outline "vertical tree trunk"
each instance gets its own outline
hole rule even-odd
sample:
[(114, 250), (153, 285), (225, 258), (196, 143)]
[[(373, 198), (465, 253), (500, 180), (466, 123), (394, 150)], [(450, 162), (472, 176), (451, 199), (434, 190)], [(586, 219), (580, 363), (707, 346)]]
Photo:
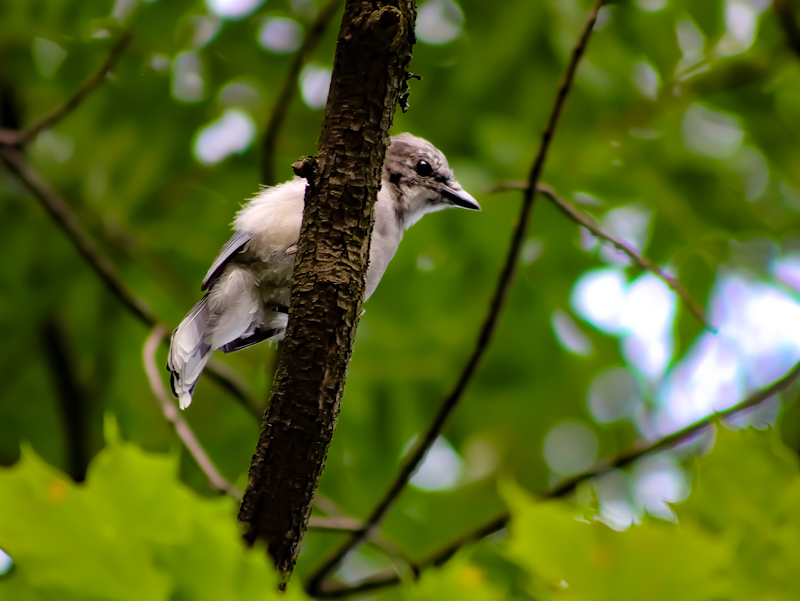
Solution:
[(337, 44), (332, 81), (316, 158), (306, 158), (294, 165), (296, 172), (308, 180), (304, 217), (293, 278), (289, 321), (283, 354), (273, 387), (272, 397), (251, 467), (248, 486), (238, 518), (247, 524), (246, 540), (252, 544), (257, 538), (267, 541), (269, 553), (286, 580), (291, 574), (311, 510), (311, 502), (321, 474), (338, 413), (363, 296), (370, 237), (374, 220), (373, 212), (394, 112), (404, 85), (414, 39), (415, 4), (413, 0), (364, 1), (348, 0)]

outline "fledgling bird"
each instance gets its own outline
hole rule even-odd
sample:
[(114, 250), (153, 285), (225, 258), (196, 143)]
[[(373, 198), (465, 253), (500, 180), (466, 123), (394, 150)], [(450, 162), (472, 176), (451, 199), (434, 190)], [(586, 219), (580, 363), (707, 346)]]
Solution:
[[(203, 369), (215, 349), (229, 353), (284, 334), (287, 325), (290, 285), (303, 215), (306, 180), (296, 177), (286, 183), (262, 190), (237, 213), (234, 223), (235, 233), (225, 245), (205, 276), (201, 289), (208, 292), (191, 310), (172, 335), (167, 367), (171, 374), (172, 389), (183, 410), (191, 403), (193, 391)], [(406, 230), (426, 214), (455, 206), (480, 211), (479, 204), (455, 179), (443, 153), (424, 139), (405, 133), (391, 138), (383, 169), (381, 185), (374, 208), (375, 218), (366, 277), (365, 301), (375, 291)]]

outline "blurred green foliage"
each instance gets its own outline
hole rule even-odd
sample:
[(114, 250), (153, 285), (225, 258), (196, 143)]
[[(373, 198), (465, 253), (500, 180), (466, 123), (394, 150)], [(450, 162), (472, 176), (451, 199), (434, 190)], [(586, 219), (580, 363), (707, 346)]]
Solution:
[(800, 522), (792, 508), (800, 501), (800, 468), (796, 455), (782, 444), (774, 431), (760, 432), (753, 429), (734, 432), (718, 427), (713, 452), (695, 462), (694, 476), (698, 485), (686, 503), (674, 505), (678, 524), (652, 518), (621, 533), (595, 521), (590, 510), (557, 502), (542, 503), (512, 490), (508, 495), (513, 515), (508, 542), (501, 546), (510, 559), (527, 571), (529, 590), (534, 599), (606, 600), (629, 599), (699, 600), (724, 599), (795, 599), (799, 588), (793, 576), (800, 567), (796, 544)]
[[(268, 599), (283, 598), (277, 591), (277, 573), (265, 563), (261, 549), (245, 549), (233, 517), (235, 501), (226, 498), (204, 499), (176, 480), (177, 464), (175, 455), (145, 453), (134, 445), (121, 441), (114, 420), (106, 421), (106, 447), (92, 461), (85, 485), (76, 485), (66, 475), (51, 467), (27, 447), (17, 465), (0, 473), (0, 537), (6, 550), (14, 556), (16, 565), (0, 584), (0, 598), (9, 600), (80, 599), (130, 601), (180, 599)], [(288, 598), (300, 599), (302, 594), (294, 590)]]
[[(25, 126), (64, 100), (101, 64), (114, 39), (129, 27), (135, 38), (112, 73), (75, 112), (26, 146), (26, 155), (70, 205), (131, 286), (166, 323), (175, 325), (199, 298), (199, 282), (224, 241), (236, 209), (259, 186), (259, 138), (243, 152), (205, 166), (192, 153), (199, 131), (231, 109), (244, 111), (262, 133), (292, 56), (265, 51), (257, 41), (264, 18), (288, 17), (308, 28), (316, 5), (312, 0), (269, 0), (244, 19), (218, 19), (201, 0), (8, 0), (0, 4), (0, 105), (4, 128)], [(756, 16), (752, 44), (736, 49), (722, 0), (630, 0), (605, 6), (558, 127), (543, 178), (569, 200), (590, 193), (597, 205), (580, 207), (599, 219), (615, 208), (636, 204), (651, 212), (646, 255), (671, 269), (702, 305), (721, 269), (744, 269), (766, 282), (772, 255), (800, 247), (800, 57), (792, 53), (771, 10)], [(515, 193), (486, 194), (496, 182), (526, 177), (555, 89), (590, 4), (587, 0), (512, 0), (502, 3), (461, 0), (462, 34), (446, 44), (417, 43), (412, 64), (411, 111), (396, 116), (394, 132), (409, 131), (429, 139), (446, 153), (459, 180), (484, 206), (482, 214), (455, 211), (429, 216), (410, 231), (362, 317), (341, 413), (319, 492), (351, 516), (364, 517), (384, 491), (411, 439), (426, 427), (470, 351), (505, 254), (519, 204)], [(584, 250), (578, 228), (540, 198), (531, 223), (528, 258), (522, 262), (493, 346), (445, 434), (462, 463), (458, 482), (444, 490), (407, 489), (381, 531), (410, 557), (421, 557), (504, 510), (495, 482), (503, 474), (529, 490), (544, 491), (555, 479), (542, 454), (544, 437), (566, 419), (586, 426), (597, 441), (597, 456), (612, 455), (642, 436), (637, 419), (658, 406), (651, 384), (637, 375), (643, 404), (626, 419), (598, 425), (586, 406), (594, 376), (611, 367), (628, 367), (616, 339), (579, 320), (569, 302), (574, 283), (584, 272), (605, 264), (597, 249)], [(0, 247), (4, 259), (0, 284), (0, 460), (19, 481), (47, 477), (110, 512), (120, 499), (111, 493), (93, 502), (91, 470), (86, 490), (68, 484), (49, 467), (68, 469), (71, 445), (84, 444), (97, 466), (129, 452), (124, 444), (104, 451), (103, 415), (114, 414), (124, 439), (152, 453), (173, 449), (177, 440), (162, 418), (142, 369), (141, 348), (148, 333), (107, 291), (42, 209), (5, 170), (0, 170)], [(621, 556), (634, 557), (637, 544), (681, 545), (686, 584), (712, 573), (732, 523), (758, 542), (754, 520), (778, 524), (784, 515), (749, 496), (716, 527), (698, 509), (686, 529), (648, 522), (618, 545)], [(256, 420), (208, 378), (203, 378), (186, 418), (224, 476), (243, 486), (260, 427)], [(84, 401), (85, 441), (70, 440), (53, 365), (42, 347), (45, 327), (59, 327)], [(291, 162), (315, 151), (322, 111), (309, 108), (298, 94), (280, 136), (276, 166), (281, 180), (291, 177)], [(526, 585), (486, 584), (481, 571), (514, 572), (506, 560), (488, 558), (483, 568), (456, 562), (434, 582), (423, 579), (418, 596), (442, 599), (439, 588), (475, 583), (476, 599), (528, 594)], [(145, 468), (162, 484), (149, 500), (136, 542), (141, 558), (151, 543), (145, 528), (188, 493), (173, 481), (172, 460), (135, 459), (130, 478), (145, 487)], [(564, 530), (562, 539), (512, 541), (509, 548), (530, 545), (530, 563), (543, 554), (559, 559), (546, 544), (616, 540), (598, 524), (570, 534), (564, 510), (540, 505), (519, 514)], [(267, 399), (275, 349), (261, 345), (220, 358), (235, 368), (260, 398)], [(739, 138), (723, 144), (694, 137), (689, 117), (704, 109), (731, 120)], [(176, 57), (186, 51), (199, 60), (202, 91), (192, 102), (174, 96)], [(585, 356), (566, 351), (550, 324), (557, 310), (573, 318), (593, 350)], [(294, 578), (299, 581), (337, 543), (337, 534), (309, 532)], [(190, 584), (166, 553), (134, 585), (167, 593), (169, 580)], [(679, 305), (674, 336), (676, 360), (688, 349), (703, 327)], [(179, 478), (200, 494), (210, 495), (205, 477), (185, 452), (180, 452)], [(367, 550), (353, 559), (348, 578), (389, 565), (384, 555)], [(329, 67), (338, 28), (337, 14), (310, 60)], [(704, 507), (719, 507), (739, 493), (703, 491)], [(183, 512), (185, 524), (207, 511), (222, 523), (222, 503)], [(89, 557), (129, 553), (106, 541), (92, 543)], [(100, 523), (82, 514), (68, 528), (95, 533)], [(771, 572), (752, 552), (752, 583)], [(746, 486), (737, 469), (723, 466), (717, 478), (736, 475), (730, 486)], [(216, 554), (190, 556), (199, 573)], [(796, 416), (781, 423), (794, 445)], [(52, 541), (52, 553), (68, 554), (72, 543)], [(773, 569), (796, 574), (786, 554)], [(44, 545), (31, 531), (26, 549)], [(781, 476), (780, 462), (764, 459), (776, 475)], [(648, 570), (665, 570), (666, 554)], [(92, 591), (72, 588), (76, 598), (88, 598)], [(537, 585), (536, 595), (556, 595)], [(15, 573), (23, 576), (25, 552)]]
[[(800, 525), (795, 508), (800, 501), (800, 468), (796, 455), (780, 441), (775, 431), (742, 430), (733, 432), (717, 426), (713, 453), (694, 462), (694, 477), (699, 485), (686, 503), (673, 506), (677, 514), (673, 522), (652, 518), (621, 533), (600, 522), (595, 505), (539, 500), (508, 483), (502, 486), (512, 513), (507, 539), (482, 545), (483, 561), (473, 559), (476, 549), (464, 549), (444, 567), (426, 570), (417, 583), (408, 575), (400, 587), (387, 591), (386, 597), (416, 601), (447, 599), (490, 601), (502, 599), (629, 600), (796, 599), (795, 575), (800, 566), (796, 543)], [(18, 601), (60, 599), (134, 600), (145, 599), (305, 599), (299, 587), (290, 585), (288, 596), (277, 593), (277, 577), (264, 560), (261, 550), (245, 550), (234, 523), (235, 506), (230, 499), (204, 499), (177, 481), (175, 454), (149, 454), (120, 439), (114, 419), (106, 422), (106, 447), (92, 462), (85, 485), (76, 485), (27, 448), (17, 466), (0, 471), (0, 539), (18, 562), (0, 581), (0, 598)], [(505, 557), (509, 563), (500, 570), (495, 568)]]

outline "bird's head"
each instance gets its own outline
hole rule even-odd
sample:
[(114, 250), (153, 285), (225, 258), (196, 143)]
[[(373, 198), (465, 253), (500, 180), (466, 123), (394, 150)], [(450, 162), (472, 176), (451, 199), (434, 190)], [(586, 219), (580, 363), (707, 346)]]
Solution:
[(456, 206), (472, 210), (481, 210), (480, 206), (474, 198), (464, 190), (455, 178), (443, 153), (426, 140), (407, 133), (392, 136), (385, 162), (382, 185), (390, 191), (395, 203), (395, 210), (405, 229), (417, 222), (425, 214)]

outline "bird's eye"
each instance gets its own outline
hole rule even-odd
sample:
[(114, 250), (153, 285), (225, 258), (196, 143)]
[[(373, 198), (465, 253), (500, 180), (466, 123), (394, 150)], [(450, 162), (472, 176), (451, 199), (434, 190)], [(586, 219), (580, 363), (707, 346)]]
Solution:
[(433, 170), (432, 166), (426, 161), (422, 160), (417, 163), (415, 168), (418, 175), (425, 177), (432, 175)]

